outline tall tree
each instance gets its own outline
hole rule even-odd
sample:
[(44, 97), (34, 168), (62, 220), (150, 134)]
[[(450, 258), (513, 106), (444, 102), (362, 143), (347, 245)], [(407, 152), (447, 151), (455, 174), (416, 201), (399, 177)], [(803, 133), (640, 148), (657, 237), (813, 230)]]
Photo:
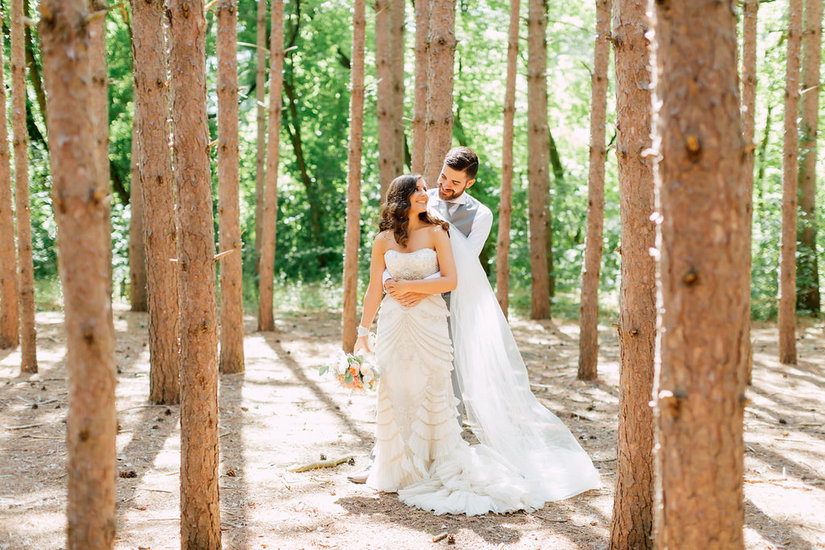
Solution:
[(18, 269), (21, 353), (21, 371), (26, 372), (37, 372), (34, 288), (28, 162), (28, 130), (26, 124), (26, 75), (23, 11), (22, 0), (11, 0), (11, 60), (12, 82), (12, 117), (14, 152), (14, 170), (16, 211), (17, 221)]
[(436, 187), (444, 157), (450, 148), (453, 122), (453, 70), (456, 42), (454, 29), (455, 17), (455, 0), (429, 0), (430, 12), (428, 32), (429, 54), (428, 66), (427, 115), (424, 158), (425, 162), (423, 174), (428, 187)]
[(797, 257), (797, 309), (820, 312), (819, 278), (816, 245), (816, 219), (815, 204), (816, 182), (816, 169), (820, 84), (820, 70), (823, 0), (805, 0), (805, 19), (802, 46), (802, 82), (801, 137), (799, 161), (799, 194), (800, 218), (798, 228), (799, 253)]
[(351, 62), (350, 133), (348, 156), (347, 200), (344, 267), (343, 320), (343, 329), (342, 333), (343, 349), (347, 352), (352, 352), (356, 339), (357, 316), (356, 318), (359, 242), (360, 238), (360, 214), (361, 200), (360, 196), (361, 168), (363, 145), (363, 131), (365, 31), (365, 0), (354, 0), (353, 35)]
[(798, 155), (799, 149), (797, 120), (799, 100), (799, 88), (802, 0), (789, 0), (789, 17), (787, 43), (783, 153), (783, 180), (782, 229), (780, 263), (778, 323), (779, 331), (779, 361), (785, 364), (795, 364), (797, 360), (795, 332), (796, 272), (797, 204), (798, 174)]
[(221, 547), (220, 514), (218, 477), (219, 455), (218, 426), (217, 310), (215, 280), (215, 259), (209, 150), (210, 139), (207, 119), (205, 50), (206, 26), (203, 3), (199, 0), (172, 0), (169, 4), (171, 89), (173, 98), (172, 119), (174, 126), (175, 177), (179, 203), (178, 210), (178, 256), (181, 305), (181, 545), (185, 548), (215, 549)]
[(135, 113), (139, 159), (140, 186), (144, 205), (144, 239), (146, 259), (149, 315), (150, 383), (150, 402), (171, 404), (180, 400), (179, 308), (178, 271), (171, 259), (177, 258), (177, 241), (175, 220), (175, 193), (169, 144), (170, 137), (166, 45), (164, 30), (165, 13), (164, 0), (131, 0), (132, 14), (132, 42), (134, 65)]
[(389, 19), (390, 33), (393, 38), (391, 42), (390, 61), (390, 75), (393, 107), (390, 112), (393, 151), (392, 156), (392, 163), (396, 171), (395, 177), (403, 172), (405, 136), (404, 127), (404, 81), (405, 73), (404, 69), (405, 33), (405, 0), (390, 0), (389, 9)]
[(656, 325), (655, 263), (649, 252), (655, 245), (655, 226), (651, 219), (654, 209), (654, 177), (649, 158), (644, 154), (651, 146), (651, 90), (650, 59), (647, 38), (646, 0), (616, 0), (613, 12), (613, 38), (615, 57), (617, 126), (616, 146), (621, 209), (621, 280), (618, 336), (620, 344), (620, 388), (617, 473), (611, 529), (611, 548), (650, 548), (653, 522), (653, 466), (654, 420), (649, 404), (653, 386)]
[(261, 253), (264, 194), (265, 180), (266, 140), (266, 108), (264, 104), (266, 92), (266, 60), (268, 51), (266, 47), (266, 28), (267, 0), (257, 0), (256, 33), (256, 126), (257, 130), (256, 139), (256, 199), (255, 232), (256, 271)]
[(515, 90), (518, 54), (518, 41), (520, 0), (511, 0), (508, 36), (507, 70), (503, 125), (502, 177), (499, 207), (499, 223), (497, 239), (496, 282), (497, 299), (503, 313), (507, 318), (509, 306), (509, 256), (512, 209), (513, 153), (514, 122), (515, 108)]
[(220, 267), (221, 300), (220, 307), (220, 354), (219, 367), (221, 372), (234, 373), (244, 371), (242, 269), (239, 193), (238, 96), (237, 58), (237, 0), (220, 0), (217, 9), (217, 55), (218, 123), (219, 245), (222, 254), (227, 253), (221, 260)]
[(130, 299), (131, 311), (144, 312), (148, 310), (148, 301), (146, 275), (146, 259), (144, 239), (144, 212), (142, 191), (140, 178), (139, 155), (137, 121), (133, 119), (133, 126), (130, 163), (131, 167), (131, 176), (129, 193), (131, 214), (129, 229), (129, 262), (130, 284)]
[(284, 9), (283, 0), (272, 0), (271, 15), (270, 63), (267, 149), (262, 234), (262, 245), (259, 268), (259, 296), (258, 331), (273, 331), (275, 326), (273, 312), (273, 284), (278, 204), (277, 199), (277, 182), (282, 104), (282, 96), (284, 49), (283, 45)]
[(531, 280), (531, 307), (530, 316), (534, 319), (546, 319), (550, 317), (549, 276), (547, 253), (547, 227), (549, 183), (549, 133), (547, 121), (546, 40), (547, 8), (546, 0), (529, 0), (528, 25), (528, 155), (528, 204)]
[(392, 111), (398, 107), (394, 103), (394, 96), (392, 88), (391, 64), (392, 48), (391, 44), (397, 37), (391, 36), (390, 13), (390, 5), (394, 0), (376, 0), (374, 5), (375, 13), (375, 55), (377, 87), (376, 96), (376, 103), (378, 134), (378, 160), (381, 200), (384, 200), (389, 184), (398, 174), (394, 161), (393, 120)]
[(582, 274), (578, 379), (588, 380), (596, 378), (598, 357), (598, 293), (603, 242), (604, 197), (604, 180), (606, 155), (605, 136), (606, 103), (607, 91), (607, 72), (609, 61), (610, 41), (610, 22), (611, 0), (596, 0), (596, 35), (594, 49), (594, 65), (591, 74), (591, 106), (587, 230), (585, 258)]
[(428, 85), (429, 49), (428, 35), (429, 31), (430, 0), (416, 0), (414, 5), (415, 15), (415, 80), (412, 128), (413, 151), (411, 156), (412, 160), (411, 172), (418, 174), (425, 174), (425, 153)]
[[(17, 255), (15, 235), (13, 202), (11, 184), (7, 116), (7, 103), (4, 73), (4, 38), (0, 35), (0, 83), (4, 83), (0, 88), (0, 235), (4, 235), (0, 240), (0, 350), (17, 346), (19, 339), (19, 315), (18, 300)], [(3, 19), (2, 6), (0, 6), (0, 20)]]
[[(743, 135), (745, 143), (745, 163), (743, 177), (743, 183), (746, 195), (746, 211), (747, 217), (745, 225), (747, 236), (747, 241), (751, 242), (752, 234), (754, 165), (756, 144), (754, 142), (756, 91), (757, 78), (756, 65), (757, 16), (759, 5), (759, 0), (745, 0), (743, 14), (742, 82), (742, 117)], [(743, 343), (747, 357), (746, 366), (747, 375), (746, 379), (750, 384), (752, 371), (751, 316), (747, 315), (746, 326), (743, 336)], [(749, 272), (752, 261), (751, 247), (747, 248)], [(750, 292), (747, 296), (748, 304), (747, 309), (750, 313)]]
[(113, 547), (115, 530), (116, 427), (114, 341), (109, 293), (110, 269), (108, 260), (109, 240), (106, 203), (108, 193), (97, 170), (97, 137), (94, 117), (78, 116), (94, 109), (94, 89), (88, 0), (42, 0), (40, 26), (49, 114), (48, 124), (53, 204), (58, 230), (59, 265), (64, 298), (69, 396), (67, 431), (68, 466), (67, 547), (71, 549), (105, 549)]
[(746, 315), (748, 285), (745, 190), (742, 181), (744, 144), (738, 101), (736, 18), (733, 1), (699, 0), (688, 3), (651, 3), (655, 81), (653, 140), (655, 151), (659, 298), (657, 319), (660, 340), (654, 397), (657, 428), (657, 471), (654, 539), (658, 548), (744, 548), (743, 456), (744, 364), (741, 341)]

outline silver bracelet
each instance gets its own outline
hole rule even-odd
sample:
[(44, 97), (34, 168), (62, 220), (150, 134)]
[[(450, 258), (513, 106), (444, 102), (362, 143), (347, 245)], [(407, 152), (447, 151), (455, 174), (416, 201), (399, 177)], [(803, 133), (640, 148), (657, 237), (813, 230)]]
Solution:
[(357, 336), (359, 337), (368, 336), (369, 332), (369, 328), (359, 325), (357, 329)]

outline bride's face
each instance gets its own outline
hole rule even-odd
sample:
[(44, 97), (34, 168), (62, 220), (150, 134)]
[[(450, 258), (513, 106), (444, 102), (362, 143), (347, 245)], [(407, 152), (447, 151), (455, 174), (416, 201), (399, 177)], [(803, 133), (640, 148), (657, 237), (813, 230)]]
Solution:
[(409, 215), (411, 216), (419, 214), (426, 211), (428, 202), (427, 188), (424, 179), (422, 178), (417, 181), (416, 188), (409, 197), (410, 207)]

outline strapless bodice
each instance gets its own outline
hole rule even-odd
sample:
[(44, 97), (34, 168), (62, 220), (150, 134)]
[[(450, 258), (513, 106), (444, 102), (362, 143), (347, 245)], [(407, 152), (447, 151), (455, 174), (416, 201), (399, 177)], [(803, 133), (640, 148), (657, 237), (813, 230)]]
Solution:
[(391, 276), (397, 279), (416, 280), (425, 278), (435, 273), (439, 270), (436, 251), (428, 248), (423, 248), (412, 252), (406, 253), (395, 250), (389, 250), (385, 252), (385, 260), (386, 266)]

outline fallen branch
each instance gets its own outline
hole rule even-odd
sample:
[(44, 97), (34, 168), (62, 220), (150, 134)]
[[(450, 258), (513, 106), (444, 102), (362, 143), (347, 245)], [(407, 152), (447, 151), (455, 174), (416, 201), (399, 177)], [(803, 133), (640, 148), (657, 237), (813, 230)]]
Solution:
[(296, 473), (304, 472), (316, 469), (337, 467), (341, 464), (352, 461), (354, 463), (354, 456), (348, 456), (343, 458), (319, 461), (308, 464), (288, 470), (288, 471)]
[(31, 428), (41, 426), (47, 425), (49, 423), (33, 423), (35, 424), (30, 424), (15, 426), (3, 426), (5, 429), (10, 430), (19, 430)]

